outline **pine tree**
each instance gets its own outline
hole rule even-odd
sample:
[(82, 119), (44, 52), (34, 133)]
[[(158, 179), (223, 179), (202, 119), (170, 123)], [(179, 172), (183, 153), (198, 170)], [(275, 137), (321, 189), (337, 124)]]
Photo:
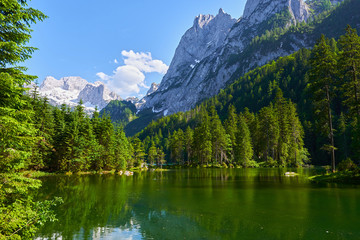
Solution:
[(309, 88), (312, 94), (314, 106), (316, 110), (315, 112), (319, 119), (321, 124), (325, 126), (325, 130), (329, 137), (330, 144), (325, 145), (324, 148), (331, 153), (331, 159), (332, 171), (335, 172), (335, 147), (334, 140), (333, 117), (331, 103), (332, 105), (332, 99), (334, 94), (335, 78), (337, 74), (336, 70), (337, 68), (337, 62), (335, 53), (331, 51), (330, 47), (327, 43), (324, 35), (322, 35), (321, 38), (312, 51), (310, 62), (311, 68), (309, 72)]
[(238, 117), (236, 113), (236, 108), (232, 105), (230, 105), (228, 109), (228, 117), (226, 121), (225, 122), (225, 126), (226, 132), (229, 136), (231, 142), (232, 148), (232, 149), (230, 152), (230, 159), (234, 160), (234, 150), (236, 147), (236, 136), (238, 128), (237, 127)]
[(240, 117), (238, 123), (238, 129), (236, 132), (236, 146), (235, 150), (236, 162), (240, 164), (244, 167), (252, 167), (256, 164), (253, 160), (253, 150), (251, 140), (250, 130), (249, 129), (244, 118), (245, 117)]
[(251, 139), (252, 144), (254, 153), (254, 157), (260, 156), (259, 151), (259, 133), (260, 133), (258, 129), (259, 127), (259, 123), (256, 118), (255, 114), (250, 112), (248, 108), (245, 108), (243, 113), (240, 114), (240, 117), (243, 117), (250, 131)]
[(304, 140), (303, 142), (304, 135), (304, 131), (296, 110), (296, 105), (289, 100), (286, 107), (287, 111), (287, 120), (290, 127), (289, 135), (288, 159), (285, 165), (292, 167), (300, 167), (305, 164), (309, 162), (308, 156), (309, 154), (307, 150), (304, 146)]
[(345, 98), (344, 105), (348, 107), (351, 115), (354, 116), (360, 117), (360, 53), (360, 38), (357, 33), (356, 29), (353, 29), (348, 25), (346, 29), (346, 34), (340, 37), (339, 44), (341, 48), (341, 52), (339, 62), (339, 68), (343, 77), (342, 80), (341, 89)]
[(1, 208), (0, 215), (1, 222), (0, 227), (0, 239), (32, 239), (37, 229), (36, 223), (41, 219), (44, 222), (54, 217), (49, 208), (53, 204), (49, 202), (43, 202), (41, 209), (37, 208), (33, 201), (31, 192), (41, 186), (40, 181), (23, 177), (15, 174), (1, 174), (4, 172), (14, 172), (28, 167), (31, 158), (33, 145), (39, 141), (37, 130), (33, 124), (34, 112), (31, 108), (31, 101), (28, 97), (24, 95), (25, 90), (24, 85), (29, 84), (36, 77), (24, 74), (25, 68), (16, 65), (30, 58), (35, 49), (26, 45), (29, 41), (31, 37), (31, 25), (38, 21), (42, 21), (46, 16), (38, 10), (27, 7), (27, 0), (6, 0), (0, 2), (0, 122), (0, 204)]
[(211, 111), (210, 128), (212, 147), (212, 153), (213, 157), (211, 158), (216, 162), (214, 163), (218, 163), (222, 164), (225, 159), (227, 162), (227, 151), (229, 147), (229, 144), (228, 137), (216, 111), (214, 106), (212, 106)]
[(158, 157), (157, 153), (157, 149), (153, 141), (151, 143), (151, 147), (149, 148), (148, 155), (148, 163), (152, 165), (155, 164), (156, 161)]
[(207, 164), (211, 161), (212, 151), (211, 133), (210, 130), (210, 121), (209, 116), (207, 112), (204, 108), (201, 108), (200, 112), (199, 121), (199, 126), (195, 128), (194, 135), (194, 142), (195, 148), (194, 150), (196, 154), (198, 161), (198, 163), (202, 165), (206, 163)]
[(31, 163), (29, 167), (36, 170), (39, 170), (45, 167), (50, 167), (51, 163), (50, 159), (54, 151), (53, 141), (54, 129), (55, 129), (53, 115), (47, 98), (39, 99), (37, 95), (34, 93), (32, 105), (35, 112), (34, 119), (34, 124), (36, 129), (38, 129), (37, 133), (38, 139), (35, 145), (32, 149)]
[[(135, 166), (140, 166), (143, 164), (146, 154), (145, 155), (145, 150), (143, 144), (139, 138), (135, 137), (132, 141), (133, 153), (133, 159), (135, 162)], [(131, 166), (131, 162), (130, 163), (129, 161), (128, 166)]]
[(289, 158), (290, 154), (290, 143), (291, 139), (292, 123), (289, 118), (288, 105), (286, 101), (280, 88), (276, 89), (276, 94), (274, 102), (274, 109), (276, 112), (280, 128), (279, 129), (279, 137), (277, 147), (277, 155), (275, 160), (277, 161), (279, 167), (280, 166), (284, 166), (288, 165)]
[(160, 148), (158, 148), (157, 151), (157, 166), (160, 166), (161, 170), (163, 165), (164, 164), (166, 163), (165, 159), (165, 155), (164, 151)]
[(263, 159), (271, 166), (275, 165), (275, 159), (277, 155), (278, 141), (279, 143), (280, 128), (277, 115), (272, 104), (269, 105), (271, 106), (262, 108), (259, 113), (258, 116), (259, 125), (258, 132), (259, 149)]
[(29, 164), (27, 159), (30, 159), (32, 146), (39, 140), (36, 137), (36, 130), (33, 126), (31, 121), (34, 116), (34, 112), (30, 109), (26, 107), (29, 103), (29, 99), (22, 94), (25, 92), (24, 84), (30, 84), (36, 77), (24, 74), (26, 68), (17, 66), (17, 64), (30, 58), (35, 48), (26, 46), (31, 37), (31, 24), (41, 21), (47, 16), (37, 10), (26, 7), (26, 1), (12, 1), (2, 1), (0, 4), (0, 33), (1, 37), (0, 46), (0, 123), (0, 171), (12, 171), (25, 168)]
[(191, 162), (193, 157), (193, 153), (194, 135), (194, 131), (188, 126), (184, 134), (184, 144), (186, 155), (186, 160), (188, 165), (190, 165)]
[(344, 113), (341, 113), (339, 118), (338, 121), (337, 137), (336, 139), (338, 143), (339, 141), (339, 150), (338, 157), (339, 155), (342, 160), (347, 159), (350, 155), (349, 148), (350, 142), (349, 131), (348, 131), (350, 126), (349, 126), (347, 117), (346, 116)]
[(114, 136), (114, 169), (117, 171), (121, 170), (125, 170), (127, 166), (127, 162), (131, 160), (131, 154), (130, 150), (131, 150), (130, 144), (121, 126), (117, 126), (115, 127)]
[(173, 162), (176, 162), (182, 164), (184, 163), (184, 134), (182, 130), (180, 129), (177, 131), (176, 131), (171, 135), (170, 142), (171, 156), (170, 156)]

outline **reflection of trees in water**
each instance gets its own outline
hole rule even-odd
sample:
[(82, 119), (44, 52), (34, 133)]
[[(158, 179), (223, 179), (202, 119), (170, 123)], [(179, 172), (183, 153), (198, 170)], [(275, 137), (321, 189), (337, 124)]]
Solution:
[(117, 226), (126, 225), (131, 217), (131, 209), (128, 204), (129, 191), (129, 187), (131, 180), (124, 177), (109, 175), (102, 176), (69, 176), (53, 177), (46, 179), (43, 184), (43, 190), (40, 198), (45, 198), (55, 196), (59, 196), (63, 198), (64, 202), (57, 210), (57, 217), (60, 221), (46, 224), (41, 231), (41, 237), (50, 237), (55, 232), (61, 234), (63, 239), (73, 239), (73, 236), (81, 232), (85, 239), (92, 237), (92, 232), (95, 227), (103, 227), (107, 226), (109, 222)]
[[(43, 191), (40, 198), (48, 198), (54, 196), (61, 196), (65, 203), (59, 207), (58, 214), (59, 222), (47, 225), (43, 228), (41, 236), (48, 237), (56, 232), (62, 235), (63, 239), (71, 239), (76, 235), (85, 238), (93, 238), (94, 230), (104, 232), (117, 228), (122, 229), (132, 229), (134, 225), (133, 220), (139, 225), (143, 236), (159, 237), (174, 236), (204, 236), (208, 238), (225, 234), (221, 232), (227, 229), (231, 232), (237, 226), (248, 225), (235, 216), (230, 218), (232, 212), (205, 212), (207, 208), (212, 208), (206, 200), (211, 199), (210, 203), (217, 202), (222, 209), (221, 203), (226, 199), (235, 197), (233, 191), (226, 190), (221, 194), (217, 194), (217, 190), (226, 187), (228, 182), (234, 182), (233, 187), (238, 189), (245, 188), (251, 188), (255, 182), (269, 178), (273, 181), (279, 180), (283, 177), (274, 176), (273, 171), (267, 171), (224, 169), (191, 169), (182, 171), (158, 172), (145, 172), (137, 174), (132, 178), (113, 175), (91, 176), (73, 176), (51, 177), (44, 182)], [(244, 196), (247, 208), (255, 196), (249, 192)], [(141, 194), (147, 198), (141, 198)]]
[[(314, 235), (312, 227), (317, 225), (321, 218), (316, 210), (329, 200), (322, 193), (318, 192), (309, 187), (295, 190), (306, 183), (301, 176), (292, 178), (283, 176), (283, 170), (272, 169), (191, 169), (165, 172), (146, 172), (138, 173), (131, 177), (113, 175), (89, 176), (51, 177), (44, 182), (43, 192), (40, 198), (59, 196), (64, 198), (65, 203), (59, 207), (58, 214), (59, 222), (46, 225), (42, 230), (41, 236), (50, 237), (55, 232), (62, 235), (63, 239), (98, 239), (105, 236), (112, 237), (126, 233), (130, 236), (134, 236), (147, 239), (151, 238), (156, 239), (238, 239), (246, 235), (245, 239), (296, 239), (300, 236), (307, 236), (311, 239)], [(341, 206), (346, 206), (346, 199), (342, 199)], [(322, 237), (319, 231), (317, 237)], [(332, 209), (336, 207), (333, 202)]]

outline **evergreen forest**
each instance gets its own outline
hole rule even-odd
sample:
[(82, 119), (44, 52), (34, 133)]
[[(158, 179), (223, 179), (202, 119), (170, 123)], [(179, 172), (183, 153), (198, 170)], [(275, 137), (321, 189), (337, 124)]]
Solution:
[[(145, 163), (152, 167), (234, 167), (243, 168), (266, 167), (303, 167), (313, 165), (330, 165), (333, 172), (338, 168), (355, 168), (360, 162), (360, 38), (355, 28), (348, 26), (339, 39), (321, 37), (312, 49), (302, 49), (289, 56), (280, 58), (245, 74), (215, 96), (203, 102), (188, 112), (181, 112), (153, 121), (137, 135), (128, 137), (123, 130), (123, 123), (129, 119), (114, 123), (109, 115), (97, 111), (91, 116), (86, 114), (81, 102), (74, 110), (65, 105), (58, 107), (51, 106), (46, 98), (40, 98), (36, 88), (31, 90), (25, 87), (37, 78), (26, 74), (26, 68), (18, 66), (30, 57), (36, 49), (27, 45), (31, 37), (31, 25), (47, 18), (43, 13), (28, 6), (26, 0), (2, 0), (0, 6), (0, 214), (0, 239), (12, 239), (31, 238), (43, 222), (56, 220), (51, 208), (60, 203), (62, 199), (54, 199), (43, 202), (36, 202), (30, 193), (41, 186), (40, 181), (29, 177), (32, 171), (55, 172), (88, 172), (117, 171), (144, 167)], [(110, 102), (115, 109), (125, 106)], [(136, 118), (129, 111), (126, 118)], [(253, 40), (258, 43), (265, 37)]]

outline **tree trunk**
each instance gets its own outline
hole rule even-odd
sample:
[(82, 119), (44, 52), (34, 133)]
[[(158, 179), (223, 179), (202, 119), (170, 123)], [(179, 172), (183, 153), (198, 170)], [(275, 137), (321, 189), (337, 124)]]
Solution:
[(333, 174), (335, 171), (335, 152), (334, 141), (334, 137), (332, 121), (332, 117), (330, 103), (329, 86), (326, 86), (327, 103), (328, 111), (329, 129), (330, 133), (331, 149), (331, 153), (332, 169)]

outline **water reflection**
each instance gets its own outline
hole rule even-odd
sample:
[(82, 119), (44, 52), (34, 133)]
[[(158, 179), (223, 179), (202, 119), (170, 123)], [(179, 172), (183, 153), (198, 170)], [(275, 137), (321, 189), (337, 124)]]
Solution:
[(47, 224), (39, 233), (38, 239), (208, 239), (360, 239), (360, 232), (358, 228), (360, 211), (360, 194), (357, 188), (340, 188), (310, 184), (307, 178), (311, 170), (301, 170), (300, 175), (293, 177), (283, 176), (287, 169), (191, 169), (165, 172), (142, 172), (129, 177), (115, 175), (50, 177), (44, 180), (44, 186), (39, 198), (44, 199), (60, 195), (66, 202), (58, 208), (59, 222)]

